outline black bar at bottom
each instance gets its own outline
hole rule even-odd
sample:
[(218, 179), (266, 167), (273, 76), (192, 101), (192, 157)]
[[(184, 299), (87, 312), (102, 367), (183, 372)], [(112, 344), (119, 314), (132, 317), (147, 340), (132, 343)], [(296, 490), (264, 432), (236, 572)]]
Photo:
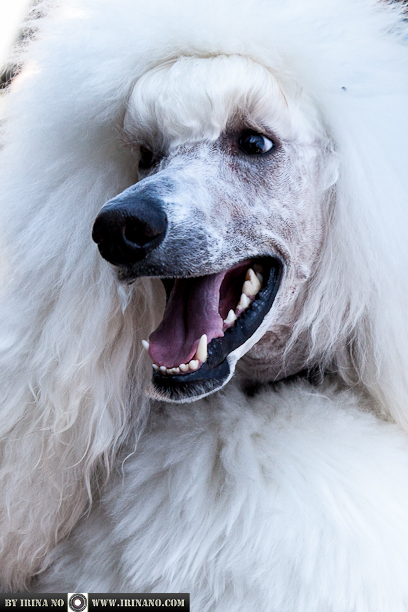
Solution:
[(45, 608), (52, 612), (92, 612), (115, 608), (130, 612), (130, 609), (143, 610), (148, 609), (152, 612), (178, 610), (182, 612), (190, 612), (190, 593), (126, 593), (104, 593), (39, 593), (35, 594), (23, 593), (0, 593), (0, 612), (10, 612), (14, 609)]

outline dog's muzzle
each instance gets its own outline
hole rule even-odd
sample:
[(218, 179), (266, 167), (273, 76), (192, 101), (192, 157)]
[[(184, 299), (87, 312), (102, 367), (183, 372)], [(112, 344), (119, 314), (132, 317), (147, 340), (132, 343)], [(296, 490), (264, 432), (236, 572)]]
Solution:
[(131, 283), (137, 276), (158, 276), (162, 279), (167, 295), (167, 303), (161, 323), (144, 344), (153, 362), (153, 378), (148, 394), (154, 398), (180, 402), (192, 401), (220, 389), (231, 377), (237, 361), (265, 333), (266, 316), (272, 307), (283, 277), (284, 265), (278, 256), (261, 253), (255, 257), (238, 261), (227, 269), (218, 266), (218, 271), (204, 269), (202, 264), (193, 276), (173, 250), (176, 243), (182, 253), (181, 242), (171, 236), (163, 202), (152, 184), (143, 187), (140, 182), (111, 200), (104, 206), (95, 221), (92, 235), (103, 258), (117, 267), (119, 276)]

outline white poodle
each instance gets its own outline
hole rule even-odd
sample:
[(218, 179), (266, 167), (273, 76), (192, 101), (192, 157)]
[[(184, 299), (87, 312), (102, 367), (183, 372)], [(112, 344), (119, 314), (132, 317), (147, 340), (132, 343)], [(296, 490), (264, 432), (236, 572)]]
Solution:
[(1, 409), (0, 582), (4, 590), (115, 592), (191, 592), (193, 612), (406, 612), (408, 605), (408, 50), (404, 4), (359, 0), (69, 0), (35, 6), (34, 39), (19, 52), (23, 68), (6, 95), (1, 157), (2, 285), (0, 315)]

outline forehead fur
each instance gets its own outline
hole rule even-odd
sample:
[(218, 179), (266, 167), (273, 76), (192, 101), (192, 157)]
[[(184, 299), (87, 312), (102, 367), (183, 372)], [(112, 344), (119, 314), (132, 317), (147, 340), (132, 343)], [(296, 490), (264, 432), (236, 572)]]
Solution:
[(129, 133), (142, 141), (158, 143), (165, 147), (177, 146), (182, 143), (205, 139), (214, 140), (227, 128), (229, 123), (238, 121), (260, 131), (270, 130), (281, 139), (290, 140), (302, 136), (302, 140), (315, 139), (320, 123), (310, 102), (294, 84), (286, 84), (285, 90), (270, 70), (246, 57), (221, 55), (212, 57), (182, 57), (173, 62), (161, 65), (149, 71), (138, 80), (131, 94), (125, 120), (125, 128)]

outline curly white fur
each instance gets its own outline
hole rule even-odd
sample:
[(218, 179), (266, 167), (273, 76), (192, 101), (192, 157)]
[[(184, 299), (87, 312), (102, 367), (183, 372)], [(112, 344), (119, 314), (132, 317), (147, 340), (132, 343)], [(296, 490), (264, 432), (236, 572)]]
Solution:
[[(401, 6), (368, 0), (212, 0), (190, 3), (185, 0), (138, 2), (127, 0), (73, 0), (42, 5), (44, 16), (34, 23), (37, 39), (20, 52), (25, 67), (8, 93), (1, 137), (1, 227), (2, 288), (0, 309), (1, 417), (0, 581), (4, 589), (22, 589), (47, 562), (47, 554), (84, 517), (124, 452), (133, 449), (149, 418), (149, 402), (143, 393), (151, 372), (147, 357), (140, 354), (140, 343), (159, 322), (165, 298), (157, 280), (140, 279), (132, 292), (120, 287), (90, 238), (94, 218), (105, 202), (138, 180), (132, 155), (119, 143), (135, 85), (158, 67), (173, 65), (178, 58), (241, 57), (267, 70), (275, 79), (288, 103), (291, 122), (305, 138), (327, 139), (324, 150), (324, 241), (303, 284), (294, 327), (283, 346), (286, 356), (302, 347), (299, 368), (308, 367), (332, 372), (339, 385), (324, 398), (299, 386), (283, 392), (282, 404), (275, 395), (248, 403), (230, 383), (210, 406), (221, 415), (205, 416), (207, 400), (174, 412), (167, 432), (162, 425), (137, 450), (127, 482), (136, 499), (148, 485), (152, 498), (145, 511), (158, 519), (144, 542), (142, 515), (126, 530), (127, 501), (113, 508), (121, 538), (139, 536), (140, 559), (131, 546), (114, 581), (111, 565), (97, 565), (81, 589), (196, 589), (197, 610), (275, 610), (402, 611), (408, 606), (408, 597), (402, 576), (408, 567), (405, 527), (408, 509), (406, 436), (380, 418), (394, 420), (402, 431), (408, 430), (408, 248), (407, 169), (408, 47), (403, 44), (408, 32)], [(197, 435), (203, 433), (202, 461), (206, 469), (224, 459), (213, 445), (230, 430), (231, 448), (246, 447), (243, 461), (231, 451), (231, 480), (258, 453), (254, 470), (278, 488), (294, 477), (277, 506), (289, 508), (285, 524), (266, 534), (254, 528), (274, 505), (275, 487), (263, 506), (256, 503), (262, 488), (253, 474), (227, 495), (229, 506), (211, 506), (211, 496), (203, 498), (212, 528), (197, 539), (202, 548), (208, 537), (208, 550), (195, 547), (193, 526), (163, 565), (146, 554), (155, 537), (159, 552), (177, 528), (156, 513), (166, 478), (153, 475), (183, 452), (173, 433), (179, 419), (186, 450), (196, 448)], [(176, 475), (175, 496), (185, 493), (198, 509), (204, 489), (190, 479), (190, 458)], [(225, 115), (212, 117), (211, 127), (219, 131), (235, 97), (215, 99), (226, 74), (222, 71), (207, 95)], [(281, 429), (288, 445), (298, 418), (303, 437), (296, 449), (296, 469), (272, 433)], [(47, 584), (70, 586), (77, 581), (66, 548), (64, 576), (60, 578), (58, 563)], [(241, 367), (255, 379), (272, 360), (267, 348)], [(254, 452), (245, 441), (258, 409), (260, 417), (254, 431), (271, 430)], [(95, 511), (81, 529), (95, 538), (104, 524)], [(162, 115), (162, 127), (183, 142), (176, 116)], [(339, 511), (353, 523), (353, 538), (340, 524)], [(282, 449), (283, 472), (275, 479), (277, 448)], [(352, 464), (360, 471), (348, 486), (344, 474)], [(310, 437), (314, 457), (301, 473)], [(140, 103), (137, 108), (148, 130), (149, 109)], [(325, 536), (320, 540), (316, 530), (326, 514)], [(158, 453), (162, 438), (169, 443), (168, 455)], [(270, 422), (269, 405), (277, 406), (278, 419)], [(151, 83), (160, 107), (160, 82)], [(302, 519), (301, 495), (310, 496)], [(336, 547), (336, 559), (330, 558), (329, 541)], [(254, 543), (246, 565), (249, 536)], [(79, 575), (88, 568), (86, 553)], [(336, 440), (337, 426), (346, 435)], [(257, 490), (251, 507), (250, 488)], [(179, 487), (191, 483), (191, 493)]]
[(210, 403), (203, 400), (193, 405), (167, 408), (153, 415), (147, 434), (141, 438), (137, 452), (125, 464), (123, 477), (105, 498), (104, 503), (52, 556), (53, 568), (37, 587), (39, 592), (88, 588), (90, 592), (191, 592), (193, 611), (254, 612), (404, 612), (408, 604), (408, 586), (405, 578), (408, 559), (407, 493), (408, 477), (408, 440), (395, 426), (380, 421), (363, 409), (368, 407), (360, 396), (329, 387), (318, 392), (303, 384), (283, 386), (275, 393), (265, 392), (249, 400), (234, 386), (218, 393)]

